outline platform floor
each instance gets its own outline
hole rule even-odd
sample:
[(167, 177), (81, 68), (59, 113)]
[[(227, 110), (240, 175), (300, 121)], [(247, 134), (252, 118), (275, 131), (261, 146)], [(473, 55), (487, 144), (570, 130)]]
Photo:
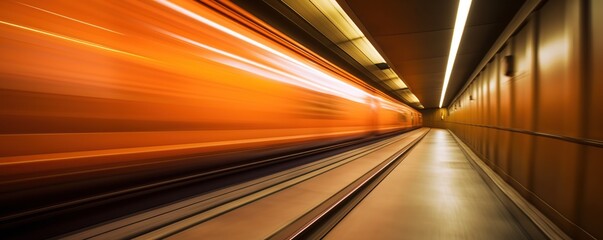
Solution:
[(394, 170), (327, 235), (325, 239), (528, 239), (521, 227), (473, 167), (449, 132), (442, 129), (432, 129), (428, 134)]

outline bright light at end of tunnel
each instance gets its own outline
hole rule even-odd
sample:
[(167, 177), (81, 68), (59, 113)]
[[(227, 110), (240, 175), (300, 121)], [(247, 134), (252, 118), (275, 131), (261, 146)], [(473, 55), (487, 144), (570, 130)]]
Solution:
[(444, 81), (442, 89), (441, 96), (439, 104), (439, 108), (442, 107), (446, 92), (449, 81), (458, 50), (461, 40), (470, 8), (472, 0), (460, 0), (455, 23), (449, 56), (446, 69)]

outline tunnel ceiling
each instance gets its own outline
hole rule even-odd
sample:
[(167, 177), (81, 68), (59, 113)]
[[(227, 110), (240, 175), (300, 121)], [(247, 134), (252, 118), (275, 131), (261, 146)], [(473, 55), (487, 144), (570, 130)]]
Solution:
[[(301, 11), (317, 11), (315, 7), (296, 9), (289, 5), (294, 0), (266, 0), (258, 1), (234, 0), (235, 3), (334, 63), (385, 93), (417, 109), (438, 107), (453, 31), (458, 1), (446, 0), (336, 0), (386, 60), (390, 66), (405, 83), (409, 89), (392, 90), (383, 79), (375, 75), (375, 69), (370, 69), (359, 59), (341, 49), (342, 42), (333, 42), (330, 37), (333, 33), (320, 31), (320, 27), (314, 26), (302, 16)], [(474, 70), (509, 22), (525, 1), (521, 0), (473, 0), (443, 106), (447, 106), (470, 76)], [(409, 102), (404, 96), (412, 91), (421, 103)], [(312, 6), (316, 0), (299, 0), (308, 2), (300, 5)], [(312, 16), (320, 16), (321, 11)]]
[[(339, 0), (340, 4), (380, 51), (394, 70), (402, 77), (411, 90), (426, 108), (434, 108), (438, 107), (455, 20), (458, 1), (444, 0), (370, 0)], [(444, 102), (442, 106), (447, 106), (470, 76), (494, 42), (524, 2), (523, 0), (473, 0), (471, 8)]]

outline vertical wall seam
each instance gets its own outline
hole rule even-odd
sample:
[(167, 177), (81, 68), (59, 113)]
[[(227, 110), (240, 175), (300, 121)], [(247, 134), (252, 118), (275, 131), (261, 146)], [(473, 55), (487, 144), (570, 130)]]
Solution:
[[(538, 57), (539, 52), (538, 45), (540, 29), (540, 9), (532, 14), (533, 18), (532, 39), (531, 37), (532, 51), (532, 55), (533, 55), (531, 63), (532, 65), (532, 81), (533, 107), (532, 111), (533, 115), (531, 122), (531, 127), (532, 131), (537, 131), (537, 123), (539, 119), (539, 115), (537, 109), (539, 105), (539, 76), (539, 63)], [(529, 169), (528, 189), (533, 190), (534, 188), (535, 176), (535, 168), (536, 148), (538, 143), (537, 139), (534, 139), (534, 143), (532, 146), (532, 150), (530, 153), (529, 159), (531, 159)]]
[[(509, 105), (510, 121), (509, 123), (512, 129), (515, 127), (517, 123), (515, 119), (516, 115), (517, 115), (516, 110), (517, 110), (515, 106), (516, 102), (516, 86), (515, 77), (514, 75), (508, 79), (509, 85), (509, 92), (510, 96)], [(514, 133), (509, 133), (509, 141), (508, 150), (509, 154), (508, 165), (508, 173), (515, 182), (517, 182), (517, 176), (514, 176), (513, 170), (513, 166), (518, 164), (513, 162), (518, 160), (513, 159), (513, 143), (514, 137), (516, 138)], [(513, 34), (508, 40), (508, 51), (512, 56), (515, 52), (514, 41), (515, 37)], [(499, 74), (501, 74), (506, 70), (499, 67)], [(501, 60), (505, 60), (503, 55)]]
[[(581, 123), (579, 133), (582, 138), (588, 138), (588, 128), (590, 125), (589, 111), (590, 107), (591, 92), (590, 91), (593, 79), (592, 78), (592, 54), (590, 51), (592, 32), (591, 34), (591, 17), (589, 0), (581, 0), (579, 7), (579, 25), (580, 47), (579, 51), (581, 64), (580, 65), (579, 75), (581, 86), (581, 117)], [(575, 205), (576, 222), (578, 226), (583, 226), (584, 207), (581, 203), (584, 201), (586, 174), (586, 163), (588, 147), (586, 146), (580, 146), (578, 159), (576, 189)]]

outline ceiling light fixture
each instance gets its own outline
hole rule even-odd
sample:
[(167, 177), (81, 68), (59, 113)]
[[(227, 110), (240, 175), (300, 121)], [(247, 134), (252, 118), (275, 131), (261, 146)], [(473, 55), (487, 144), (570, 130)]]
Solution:
[(443, 86), (440, 99), (439, 108), (442, 107), (446, 92), (449, 81), (460, 43), (466, 22), (470, 8), (471, 4), (471, 0), (460, 0), (455, 23), (449, 56), (448, 59)]
[(383, 70), (390, 69), (390, 68), (388, 64), (384, 62), (380, 62), (382, 63), (376, 63), (375, 65), (381, 70)]
[(293, 0), (280, 0), (286, 5), (326, 37), (339, 48), (346, 53), (375, 77), (380, 81), (376, 82), (381, 85), (391, 92), (397, 94), (398, 99), (404, 99), (404, 97), (396, 92), (396, 90), (408, 88), (404, 82), (404, 78), (400, 77), (385, 60), (347, 13), (344, 10), (337, 0), (309, 0), (305, 1)]

